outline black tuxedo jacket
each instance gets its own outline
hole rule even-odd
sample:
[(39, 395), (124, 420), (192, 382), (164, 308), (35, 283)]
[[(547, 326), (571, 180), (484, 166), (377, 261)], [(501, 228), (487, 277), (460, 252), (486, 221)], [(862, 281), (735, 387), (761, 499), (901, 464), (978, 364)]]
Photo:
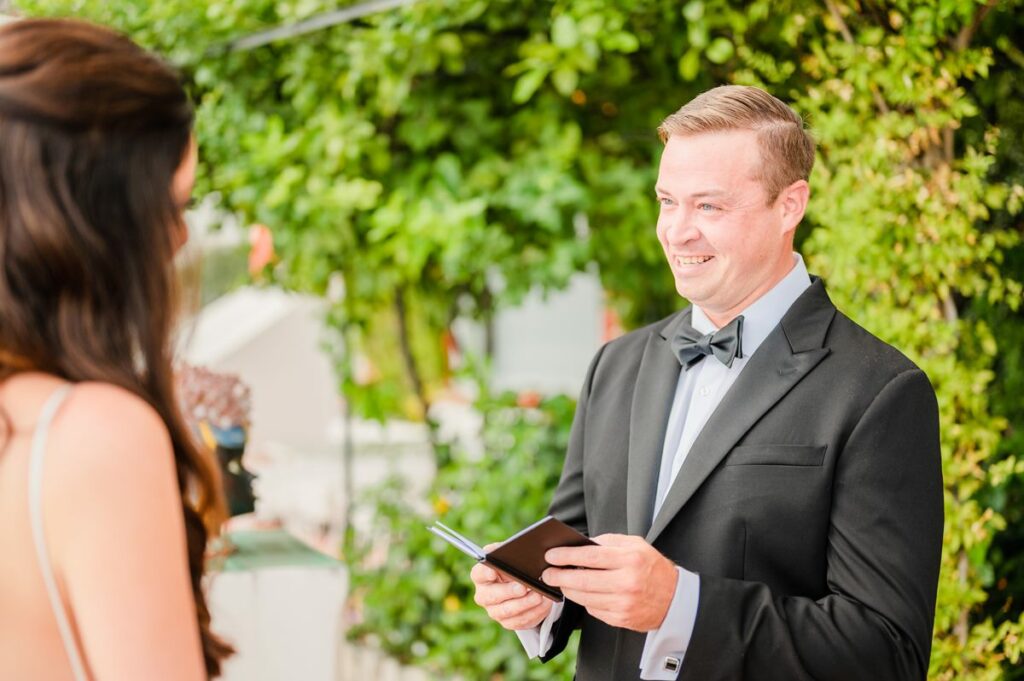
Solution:
[[(681, 681), (847, 679), (883, 680), (924, 679), (928, 666), (943, 529), (943, 503), (937, 409), (934, 392), (925, 374), (895, 349), (869, 334), (835, 309), (820, 280), (815, 280), (753, 355), (695, 441), (656, 519), (652, 512), (666, 426), (681, 366), (668, 346), (678, 324), (689, 321), (690, 309), (606, 344), (593, 360), (579, 401), (563, 473), (550, 512), (589, 536), (617, 533), (643, 536), (673, 562), (700, 575), (698, 614), (679, 677)], [(639, 678), (639, 662), (646, 634), (610, 627), (568, 600), (546, 659), (561, 652), (574, 628), (582, 628), (577, 668), (577, 681), (625, 681)]]

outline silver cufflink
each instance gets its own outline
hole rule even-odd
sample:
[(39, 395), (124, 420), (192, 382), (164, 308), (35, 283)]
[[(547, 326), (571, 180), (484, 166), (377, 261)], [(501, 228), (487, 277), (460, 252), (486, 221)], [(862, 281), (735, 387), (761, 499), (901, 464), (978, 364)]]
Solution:
[(675, 657), (669, 657), (665, 658), (664, 667), (665, 670), (671, 672), (675, 672), (679, 670), (680, 664), (680, 659)]

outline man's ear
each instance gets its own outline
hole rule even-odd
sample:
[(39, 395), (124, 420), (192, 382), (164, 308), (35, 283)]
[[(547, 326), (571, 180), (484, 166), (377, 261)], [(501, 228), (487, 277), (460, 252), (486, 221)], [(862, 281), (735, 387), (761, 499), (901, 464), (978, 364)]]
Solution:
[(783, 232), (793, 232), (804, 217), (809, 198), (809, 184), (804, 180), (798, 180), (782, 190), (777, 198), (775, 205), (782, 220)]

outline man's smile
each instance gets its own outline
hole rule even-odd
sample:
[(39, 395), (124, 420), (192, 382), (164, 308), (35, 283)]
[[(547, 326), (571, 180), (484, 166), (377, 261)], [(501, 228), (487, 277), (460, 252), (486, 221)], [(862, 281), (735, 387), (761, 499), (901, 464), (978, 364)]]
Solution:
[(714, 258), (712, 256), (705, 255), (701, 256), (680, 256), (674, 256), (675, 265), (679, 266), (685, 266), (700, 265)]

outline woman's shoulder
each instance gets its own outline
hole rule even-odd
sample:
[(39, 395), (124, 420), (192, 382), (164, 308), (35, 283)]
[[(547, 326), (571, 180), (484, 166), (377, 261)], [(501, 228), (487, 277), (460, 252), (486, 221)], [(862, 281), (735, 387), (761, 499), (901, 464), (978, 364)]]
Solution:
[(0, 386), (0, 405), (15, 431), (34, 430), (44, 405), (59, 390), (66, 387), (70, 388), (68, 395), (59, 410), (59, 417), (62, 422), (84, 426), (88, 432), (91, 424), (121, 422), (143, 426), (161, 421), (155, 410), (140, 396), (122, 387), (110, 383), (95, 381), (71, 383), (55, 375), (43, 373), (24, 373), (7, 378)]
[(30, 444), (39, 434), (40, 418), (43, 407), (65, 385), (71, 387), (46, 430), (44, 478), (44, 504), (49, 518), (49, 531), (56, 554), (92, 536), (91, 526), (121, 537), (141, 518), (156, 525), (180, 512), (180, 497), (176, 467), (169, 434), (159, 414), (145, 399), (121, 387), (101, 382), (68, 383), (57, 377), (38, 374), (8, 378), (0, 387), (0, 411), (5, 412), (18, 441), (7, 450), (20, 458), (29, 456)]
[(121, 473), (146, 474), (166, 473), (172, 456), (170, 438), (165, 424), (155, 409), (142, 397), (124, 388), (112, 384), (99, 382), (84, 382), (73, 385), (54, 422), (52, 440), (54, 448), (68, 466), (78, 469), (78, 474), (104, 476), (113, 469)]
[(109, 383), (91, 381), (73, 384), (66, 400), (66, 420), (76, 427), (82, 429), (83, 433), (99, 432), (95, 426), (119, 426), (101, 431), (115, 435), (132, 436), (151, 434), (153, 430), (166, 433), (166, 428), (158, 413), (144, 398), (125, 388)]
[(30, 374), (7, 379), (0, 389), (0, 407), (7, 417), (15, 436), (30, 437), (35, 434), (44, 404), (65, 385), (71, 388), (48, 426), (47, 459), (68, 475), (55, 475), (54, 484), (87, 487), (104, 479), (113, 471), (149, 477), (154, 475), (161, 477), (173, 470), (169, 434), (161, 417), (145, 399), (125, 388), (102, 382), (85, 382), (69, 384), (58, 377), (46, 374)]

